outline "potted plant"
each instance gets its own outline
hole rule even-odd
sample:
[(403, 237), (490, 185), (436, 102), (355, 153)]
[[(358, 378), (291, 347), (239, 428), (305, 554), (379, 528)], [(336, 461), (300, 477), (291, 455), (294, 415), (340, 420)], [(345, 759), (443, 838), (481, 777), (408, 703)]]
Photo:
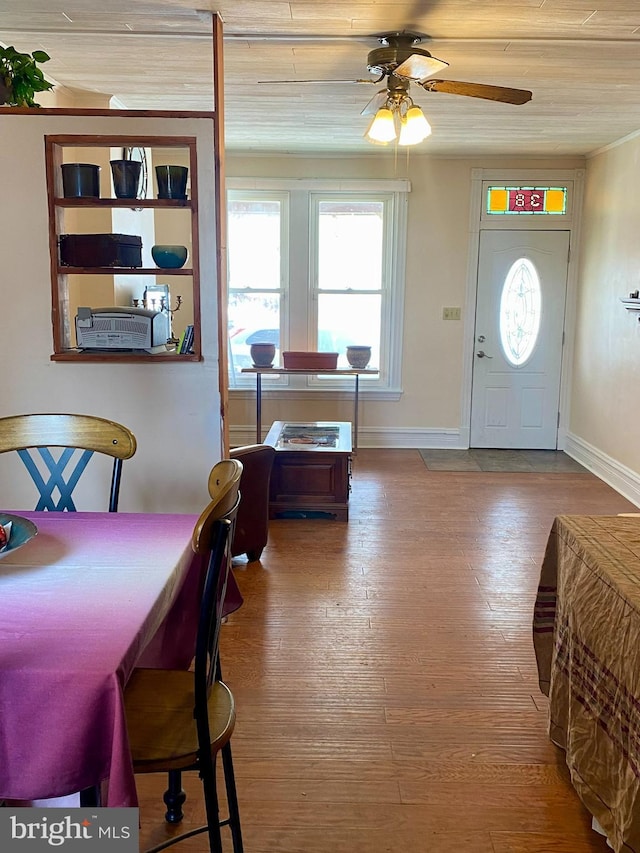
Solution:
[(41, 50), (36, 50), (32, 54), (19, 52), (12, 46), (4, 47), (0, 46), (0, 102), (9, 106), (28, 107), (35, 107), (39, 106), (34, 100), (35, 93), (52, 89), (54, 85), (46, 80), (42, 72), (36, 63), (43, 63), (50, 59), (49, 55)]

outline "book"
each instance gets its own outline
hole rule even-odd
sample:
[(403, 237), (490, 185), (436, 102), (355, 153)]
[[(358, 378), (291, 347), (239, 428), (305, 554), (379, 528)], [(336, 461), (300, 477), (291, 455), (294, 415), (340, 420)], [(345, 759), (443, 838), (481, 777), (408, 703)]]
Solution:
[(194, 327), (192, 324), (188, 324), (185, 329), (184, 335), (180, 343), (179, 354), (186, 354), (191, 353), (194, 339)]

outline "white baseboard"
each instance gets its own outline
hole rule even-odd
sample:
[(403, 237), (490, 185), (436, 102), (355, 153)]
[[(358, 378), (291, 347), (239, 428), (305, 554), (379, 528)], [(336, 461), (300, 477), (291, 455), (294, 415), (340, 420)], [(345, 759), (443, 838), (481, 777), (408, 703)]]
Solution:
[[(469, 449), (468, 430), (460, 429), (440, 429), (361, 427), (359, 431), (358, 442), (360, 448), (420, 449)], [(567, 454), (601, 479), (634, 504), (640, 508), (640, 474), (628, 468), (572, 433), (567, 432), (563, 437), (564, 450)], [(232, 447), (256, 442), (255, 426), (232, 426), (230, 430), (230, 440)]]
[[(359, 427), (358, 446), (362, 448), (385, 448), (408, 449), (430, 448), (437, 449), (465, 449), (469, 445), (462, 442), (460, 430), (454, 429), (387, 428), (383, 427)], [(249, 426), (233, 426), (229, 428), (231, 446), (239, 446), (256, 442), (255, 427)], [(263, 438), (266, 434), (268, 427), (264, 427)]]
[(456, 429), (387, 428), (379, 427), (372, 428), (360, 427), (358, 443), (360, 447), (412, 449), (430, 448), (437, 449), (460, 449), (464, 446), (460, 442), (460, 431)]
[(640, 507), (640, 474), (628, 468), (572, 433), (566, 433), (565, 452), (574, 459), (601, 479), (634, 504)]

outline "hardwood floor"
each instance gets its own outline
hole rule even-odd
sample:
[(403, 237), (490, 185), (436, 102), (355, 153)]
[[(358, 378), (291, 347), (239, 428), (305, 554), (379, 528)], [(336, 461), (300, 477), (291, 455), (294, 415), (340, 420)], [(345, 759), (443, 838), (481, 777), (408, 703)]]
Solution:
[[(539, 691), (531, 637), (531, 618), (540, 564), (552, 520), (557, 514), (615, 514), (636, 508), (589, 473), (529, 474), (429, 472), (415, 450), (360, 450), (355, 458), (349, 524), (322, 520), (280, 520), (270, 523), (270, 541), (261, 562), (236, 567), (236, 575), (246, 602), (222, 629), (223, 673), (237, 700), (238, 723), (232, 740), (246, 853), (604, 853), (610, 848), (595, 832), (569, 781), (562, 754), (546, 737), (546, 700)], [(158, 842), (168, 834), (162, 819), (163, 777), (139, 777), (143, 843)], [(198, 779), (189, 779), (185, 828), (203, 817)], [(182, 851), (207, 851), (204, 835), (181, 844)]]

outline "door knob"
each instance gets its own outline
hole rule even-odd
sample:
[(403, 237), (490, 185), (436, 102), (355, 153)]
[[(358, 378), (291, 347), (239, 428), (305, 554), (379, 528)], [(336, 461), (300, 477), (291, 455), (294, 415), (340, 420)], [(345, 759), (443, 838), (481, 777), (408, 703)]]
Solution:
[(493, 358), (493, 357), (486, 354), (483, 350), (479, 350), (476, 354), (478, 358)]

